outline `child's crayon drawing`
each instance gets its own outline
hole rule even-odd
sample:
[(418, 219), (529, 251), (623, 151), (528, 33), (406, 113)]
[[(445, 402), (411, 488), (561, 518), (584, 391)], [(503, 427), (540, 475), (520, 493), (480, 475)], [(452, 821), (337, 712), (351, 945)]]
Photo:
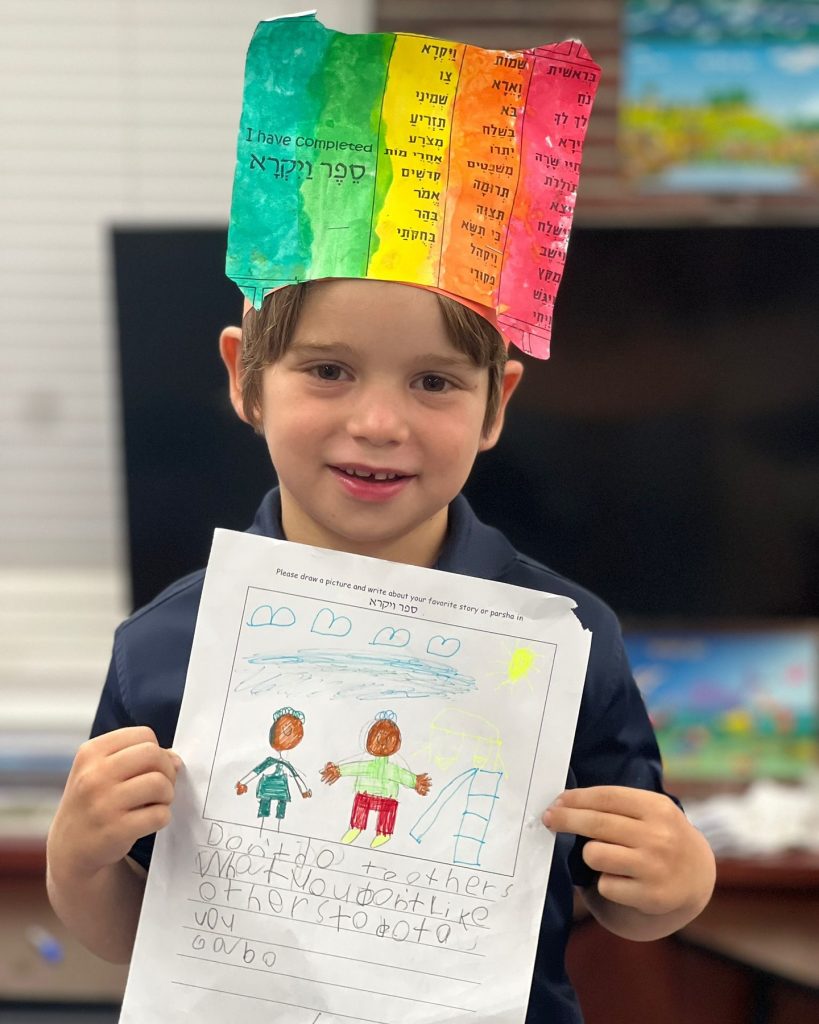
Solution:
[(448, 697), (476, 691), (476, 678), (459, 672), (456, 665), (438, 660), (433, 661), (410, 654), (390, 654), (317, 648), (303, 649), (285, 653), (254, 653), (246, 657), (240, 680), (235, 686), (236, 692), (263, 693), (285, 687), (294, 699), (304, 700), (321, 692), (335, 698), (384, 701), (392, 697)]
[[(263, 827), (264, 820), (270, 816), (272, 803), (276, 803), (275, 816), (278, 824), (285, 818), (286, 809), (291, 800), (288, 776), (292, 779), (303, 798), (310, 798), (312, 793), (305, 780), (289, 761), (279, 756), (269, 756), (235, 783), (236, 795), (241, 796), (247, 793), (247, 784), (252, 778), (257, 777), (256, 796), (258, 800), (258, 816)], [(269, 745), (279, 755), (296, 747), (303, 739), (305, 715), (290, 707), (282, 707), (273, 714), (269, 735)]]
[(420, 844), (429, 830), (433, 828), (439, 815), (449, 801), (455, 799), (462, 789), (466, 790), (460, 801), (464, 805), (460, 822), (455, 833), (455, 843), (452, 860), (456, 864), (477, 867), (481, 864), (481, 851), (485, 843), (503, 773), (491, 772), (476, 768), (470, 768), (449, 780), (433, 802), (410, 829), (410, 835)]
[(450, 658), (457, 654), (460, 649), (460, 641), (454, 637), (446, 637), (438, 635), (431, 637), (427, 644), (426, 652), (443, 658)]
[(563, 789), (590, 641), (567, 598), (250, 535), (217, 531), (206, 577), (174, 748), (185, 762), (177, 782), (172, 825), (158, 834), (121, 1022), (242, 1020), (246, 1024), (315, 1024), (316, 1020), (416, 1024), (456, 1019), (481, 1020), (489, 1001), (508, 1024), (523, 1024), (531, 980), (520, 964), (535, 954), (554, 838), (539, 822), (540, 811)]
[(511, 653), (505, 671), (505, 677), (498, 687), (513, 691), (521, 682), (525, 682), (531, 691), (530, 676), (535, 665), (536, 655), (533, 650), (526, 646), (517, 646)]
[(331, 786), (341, 778), (352, 777), (355, 781), (355, 793), (348, 829), (340, 840), (345, 845), (355, 842), (367, 827), (371, 810), (377, 815), (375, 835), (370, 845), (374, 850), (388, 842), (393, 837), (398, 806), (399, 787), (411, 789), (421, 796), (426, 796), (431, 786), (431, 779), (426, 773), (416, 774), (392, 760), (401, 747), (402, 739), (396, 715), (393, 711), (380, 711), (367, 732), (366, 751), (372, 756), (366, 760), (346, 761), (339, 764), (327, 762), (321, 772), (322, 781)]
[(295, 624), (296, 620), (293, 610), (284, 606), (274, 608), (270, 605), (261, 605), (254, 609), (248, 620), (247, 625), (254, 628), (271, 627), (289, 627)]
[[(447, 834), (455, 836), (451, 863), (477, 867), (481, 865), (481, 853), (485, 845), (504, 773), (501, 754), (502, 742), (498, 728), (484, 717), (458, 707), (450, 707), (439, 712), (430, 725), (428, 742), (419, 751), (431, 760), (436, 770), (446, 772), (449, 777), (431, 803), (422, 813), (410, 829), (410, 835), (420, 844), (431, 830), (439, 826), (439, 818), (446, 823)], [(461, 815), (453, 821), (443, 813), (449, 806)]]
[(352, 628), (352, 621), (345, 615), (336, 615), (331, 608), (323, 608), (316, 614), (311, 627), (311, 632), (321, 635), (340, 638), (348, 635)]

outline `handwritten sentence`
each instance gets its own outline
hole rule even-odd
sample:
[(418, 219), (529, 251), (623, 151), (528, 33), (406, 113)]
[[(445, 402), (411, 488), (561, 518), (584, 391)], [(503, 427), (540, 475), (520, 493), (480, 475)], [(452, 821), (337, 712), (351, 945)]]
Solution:
[[(482, 986), (481, 961), (486, 955), (477, 947), (490, 932), (490, 917), (512, 892), (512, 880), (497, 882), (462, 869), (415, 863), (394, 871), (379, 857), (305, 837), (279, 834), (274, 838), (249, 838), (249, 830), (210, 819), (207, 837), (198, 841), (190, 871), (193, 882), (182, 889), (189, 910), (180, 918), (178, 960), (277, 975), (297, 985), (307, 982), (346, 1009), (345, 993), (354, 999), (361, 993), (372, 993), (372, 968), (379, 969), (378, 994), (399, 1002), (403, 1010), (411, 1003), (474, 1013), (469, 996)], [(433, 971), (407, 960), (406, 948), (433, 950), (437, 957)], [(314, 997), (297, 988), (287, 1003), (315, 1010)], [(418, 991), (419, 974), (436, 981), (436, 993)], [(334, 934), (344, 937), (343, 953), (329, 938)], [(177, 984), (190, 984), (181, 976)]]
[(410, 941), (424, 945), (445, 946), (458, 952), (473, 952), (479, 932), (488, 929), (492, 904), (510, 895), (512, 882), (500, 884), (459, 868), (434, 865), (394, 871), (369, 855), (295, 836), (277, 836), (274, 847), (236, 832), (228, 832), (224, 823), (211, 821), (208, 835), (195, 854), (193, 873), (197, 880), (193, 902), (208, 909), (195, 912), (194, 924), (201, 930), (235, 932), (235, 911), (286, 918), (306, 924), (328, 926), (337, 931), (354, 931), (399, 942)]

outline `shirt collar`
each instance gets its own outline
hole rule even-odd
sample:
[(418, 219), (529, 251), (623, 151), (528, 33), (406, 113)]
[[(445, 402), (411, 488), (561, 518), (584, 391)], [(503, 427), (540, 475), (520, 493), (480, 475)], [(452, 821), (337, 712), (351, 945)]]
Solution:
[[(487, 579), (500, 579), (516, 557), (516, 551), (500, 531), (486, 525), (477, 518), (466, 498), (459, 494), (450, 505), (447, 535), (435, 566), (438, 570)], [(281, 502), (278, 488), (274, 488), (265, 495), (248, 532), (281, 540), (285, 539), (281, 523)]]

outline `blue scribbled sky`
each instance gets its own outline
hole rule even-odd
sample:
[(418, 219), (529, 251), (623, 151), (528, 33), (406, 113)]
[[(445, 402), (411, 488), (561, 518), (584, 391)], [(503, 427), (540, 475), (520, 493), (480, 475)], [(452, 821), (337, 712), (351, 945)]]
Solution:
[(305, 700), (320, 693), (331, 693), (331, 699), (387, 700), (398, 697), (417, 698), (438, 697), (451, 698), (475, 691), (477, 686), (475, 678), (460, 673), (452, 663), (422, 659), (396, 651), (381, 653), (323, 649), (304, 649), (285, 655), (258, 653), (244, 659), (248, 667), (235, 687), (235, 691), (262, 694), (272, 689), (286, 693), (291, 700)]

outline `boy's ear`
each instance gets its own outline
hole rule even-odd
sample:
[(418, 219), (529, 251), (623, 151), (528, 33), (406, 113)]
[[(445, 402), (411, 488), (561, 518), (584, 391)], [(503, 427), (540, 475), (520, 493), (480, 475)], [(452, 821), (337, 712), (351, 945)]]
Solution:
[(246, 423), (251, 423), (245, 413), (242, 398), (241, 382), (242, 374), (241, 361), (242, 331), (240, 327), (230, 326), (222, 330), (219, 341), (220, 355), (227, 369), (229, 380), (229, 395), (232, 406), (239, 417)]
[(523, 363), (517, 360), (508, 360), (504, 368), (504, 373), (501, 385), (501, 393), (499, 407), (494, 421), (484, 434), (479, 446), (479, 451), (485, 451), (493, 447), (499, 439), (503, 426), (506, 407), (511, 397), (521, 380), (524, 369)]

